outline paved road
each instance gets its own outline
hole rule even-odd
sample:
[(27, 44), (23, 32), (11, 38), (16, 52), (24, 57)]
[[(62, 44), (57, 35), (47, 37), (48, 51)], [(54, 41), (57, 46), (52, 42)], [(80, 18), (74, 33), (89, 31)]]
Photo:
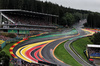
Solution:
[(57, 64), (59, 66), (70, 66), (66, 64), (61, 62), (54, 58), (54, 57), (51, 51), (50, 50), (55, 48), (60, 42), (70, 39), (71, 38), (67, 38), (66, 36), (66, 38), (55, 41), (50, 43), (43, 48), (42, 53), (42, 54), (44, 58), (45, 59), (52, 63)]
[[(75, 39), (69, 41), (64, 46), (65, 48), (75, 60), (78, 61), (79, 63), (82, 64), (83, 66), (93, 66), (91, 64), (87, 63), (84, 59), (82, 59), (79, 54), (77, 54), (77, 52), (75, 52), (75, 49), (74, 52), (71, 49), (69, 46), (73, 41), (77, 40), (78, 38), (75, 38)], [(79, 24), (80, 26), (78, 26), (78, 24), (74, 25), (74, 27), (77, 29), (78, 33), (80, 33), (80, 36), (83, 36), (84, 37), (84, 35), (86, 35), (86, 33), (84, 31), (81, 30), (82, 28), (81, 27), (83, 27), (83, 23), (85, 23), (85, 22), (83, 22)], [(78, 27), (77, 27), (78, 26)], [(75, 53), (74, 53), (75, 52)], [(76, 54), (75, 54), (76, 53)], [(76, 54), (77, 54), (77, 55)]]
[[(70, 35), (74, 34), (74, 31), (73, 33), (70, 29), (66, 31), (68, 31), (66, 34), (65, 31), (62, 33), (54, 34), (50, 36), (52, 37), (48, 36), (45, 36), (45, 38), (38, 38), (24, 42), (16, 46), (13, 51), (15, 55), (21, 59), (22, 59), (22, 58), (16, 55), (16, 51), (20, 48), (23, 47), (24, 48), (20, 49), (19, 53), (21, 53), (19, 54), (23, 56), (21, 52), (23, 49), (26, 49), (22, 46), (24, 46), (35, 43), (40, 42), (47, 41), (48, 40), (55, 39), (63, 37), (66, 37)], [(34, 51), (32, 51), (31, 54), (33, 58), (35, 58), (34, 55), (35, 51), (38, 51), (36, 50)], [(56, 45), (55, 43), (53, 46), (55, 47), (58, 43), (57, 44), (55, 40)], [(62, 41), (61, 39), (59, 42)], [(42, 60), (41, 57), (40, 59)], [(53, 52), (49, 52), (51, 53)], [(75, 33), (75, 34), (76, 34), (77, 33)], [(51, 55), (52, 55), (53, 54), (51, 54)], [(38, 56), (39, 58), (39, 55)], [(48, 59), (47, 58), (47, 60), (48, 60)]]
[[(53, 57), (52, 51), (55, 47), (56, 46), (61, 42), (65, 40), (67, 40), (71, 38), (67, 38), (68, 36), (70, 35), (68, 34), (65, 35), (64, 32), (65, 34), (66, 32), (66, 30), (62, 32), (63, 35), (64, 34), (64, 35), (58, 36), (49, 37), (43, 38), (41, 38), (37, 39), (39, 38), (36, 39), (27, 41), (21, 44), (16, 46), (13, 51), (14, 51), (14, 54), (16, 54), (17, 49), (23, 46), (33, 43), (44, 41), (52, 39), (58, 39), (56, 38), (66, 37), (66, 38), (62, 38), (63, 39), (57, 40), (55, 41), (50, 43), (43, 48), (41, 53), (42, 53), (44, 59), (50, 62), (58, 65), (59, 66), (70, 66), (66, 64), (59, 61)], [(65, 46), (66, 50), (80, 63), (84, 66), (86, 66), (88, 65), (84, 62), (72, 52), (68, 46), (69, 46), (70, 42), (74, 41), (72, 40), (68, 42), (65, 44)], [(80, 34), (81, 35), (85, 35), (86, 33), (82, 31), (81, 30), (82, 25), (83, 21), (82, 23), (74, 25), (74, 26), (78, 31)], [(34, 57), (34, 54), (32, 54), (36, 51), (34, 51), (30, 54)], [(68, 32), (72, 30), (70, 29), (68, 30), (67, 31)], [(79, 25), (80, 25), (80, 26), (79, 27)], [(78, 27), (77, 28), (77, 26), (78, 26)], [(58, 35), (59, 35), (59, 34), (58, 33)], [(72, 35), (72, 34), (71, 33), (71, 35)], [(67, 46), (67, 47), (66, 48), (66, 46)], [(60, 33), (60, 34), (61, 34), (61, 33)]]
[[(75, 39), (71, 40), (66, 43), (66, 42), (64, 46), (65, 48), (75, 60), (78, 61), (79, 63), (82, 64), (83, 66), (93, 66), (86, 62), (85, 60), (80, 57), (80, 55), (77, 54), (77, 51), (76, 54), (72, 50), (69, 46), (74, 41), (77, 40), (78, 38), (75, 38)], [(83, 31), (80, 30), (79, 32), (80, 32), (80, 36), (83, 36), (84, 37), (85, 33)], [(76, 55), (77, 54), (77, 55)]]
[[(51, 43), (50, 43), (43, 48), (43, 50), (42, 50), (42, 54), (44, 58), (45, 59), (55, 64), (57, 64), (58, 66), (70, 66), (57, 60), (57, 59), (54, 58), (52, 53), (51, 53), (51, 51), (49, 50), (54, 49), (60, 42), (70, 39), (70, 38), (67, 38), (68, 37), (64, 38), (64, 39), (58, 40)], [(72, 38), (72, 37), (71, 38)]]
[[(58, 40), (49, 44), (44, 48), (43, 47), (42, 53), (43, 57), (47, 60), (58, 65), (59, 66), (70, 66), (68, 65), (67, 65), (61, 62), (54, 58), (50, 51), (50, 49), (55, 49), (53, 48), (61, 42), (65, 40), (67, 40), (71, 38), (66, 38), (64, 39)], [(71, 40), (66, 43), (65, 46), (64, 46), (66, 50), (70, 53), (72, 57), (78, 61), (78, 62), (84, 66), (90, 66), (90, 64), (89, 64), (84, 60), (80, 58), (71, 50), (69, 46), (71, 42), (72, 42), (77, 39), (78, 38)], [(78, 31), (79, 34), (80, 32), (80, 36), (86, 35), (86, 33), (80, 29), (83, 29), (80, 27), (83, 27), (83, 23), (85, 22), (82, 22), (82, 23), (74, 25), (74, 26)]]

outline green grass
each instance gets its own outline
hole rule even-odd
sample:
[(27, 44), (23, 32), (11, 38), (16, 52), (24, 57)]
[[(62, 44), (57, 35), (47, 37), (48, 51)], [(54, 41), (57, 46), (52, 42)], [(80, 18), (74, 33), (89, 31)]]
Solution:
[(9, 63), (9, 66), (15, 66), (11, 63)]
[(69, 53), (65, 50), (64, 45), (67, 41), (64, 42), (57, 47), (54, 52), (55, 56), (59, 59), (65, 63), (70, 65), (73, 66), (83, 66), (77, 62)]
[[(15, 43), (16, 43), (15, 41), (14, 43), (10, 43), (4, 47), (1, 51), (3, 51), (7, 54), (5, 55), (8, 55), (11, 59), (12, 57), (9, 51), (10, 47)], [(9, 66), (13, 66), (13, 64), (11, 63), (9, 63)]]
[(12, 57), (9, 51), (10, 47), (15, 43), (11, 43), (9, 44), (2, 49), (1, 51), (4, 51), (11, 59)]
[(80, 53), (80, 55), (83, 59), (87, 60), (87, 59), (84, 53), (83, 53), (86, 48), (87, 44), (92, 44), (92, 42), (88, 39), (90, 38), (87, 37), (79, 39), (72, 43), (72, 47), (76, 50), (79, 55)]

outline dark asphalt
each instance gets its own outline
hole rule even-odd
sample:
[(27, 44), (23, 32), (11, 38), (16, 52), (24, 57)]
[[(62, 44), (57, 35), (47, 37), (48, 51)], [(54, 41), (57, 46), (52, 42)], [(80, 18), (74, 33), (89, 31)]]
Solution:
[[(78, 61), (80, 64), (84, 66), (93, 66), (86, 62), (84, 59), (81, 58), (79, 54), (77, 54), (77, 52), (73, 52), (72, 49), (69, 46), (74, 41), (78, 39), (73, 39), (73, 40), (71, 40), (66, 43), (65, 44), (64, 46), (66, 50), (68, 51), (68, 53), (70, 53), (70, 54), (75, 60)], [(80, 35), (81, 36), (84, 35), (84, 32), (82, 32), (83, 34)], [(75, 51), (75, 50), (74, 50)], [(75, 53), (76, 53), (76, 54)], [(77, 55), (76, 55), (77, 54)]]
[[(60, 37), (65, 37), (67, 35), (62, 35), (64, 36), (58, 36), (45, 38), (38, 39), (30, 40), (24, 42), (17, 45), (13, 50), (14, 54), (18, 57), (16, 54), (16, 52), (18, 49), (19, 48), (26, 45), (38, 42), (45, 41), (52, 39), (56, 39)], [(34, 54), (33, 56), (34, 52), (34, 50), (31, 54), (34, 58)], [(64, 30), (67, 31), (71, 31), (71, 29), (69, 30)], [(65, 33), (64, 31), (63, 33)], [(21, 59), (21, 58), (20, 57), (20, 59)]]
[(70, 38), (66, 38), (64, 39), (58, 40), (50, 43), (43, 48), (42, 53), (42, 54), (44, 58), (45, 59), (50, 62), (58, 65), (59, 66), (70, 66), (66, 64), (61, 62), (54, 58), (52, 52), (50, 50), (55, 48), (53, 47), (55, 47), (61, 42), (69, 39)]
[[(65, 38), (63, 39), (62, 39), (52, 42), (44, 47), (42, 51), (42, 54), (44, 58), (45, 59), (50, 62), (58, 65), (59, 66), (70, 66), (57, 60), (53, 57), (52, 51), (49, 50), (54, 49), (55, 45), (56, 46), (61, 42), (65, 40), (71, 39), (69, 38)], [(13, 51), (14, 51), (14, 55), (17, 50), (19, 48), (26, 45), (33, 43), (44, 41), (48, 40), (53, 39), (64, 37), (67, 37), (67, 35), (62, 36), (50, 37), (47, 38), (37, 39), (27, 41), (20, 44), (15, 47)], [(84, 61), (78, 57), (69, 47), (69, 44), (73, 41), (75, 40), (70, 40), (72, 41), (67, 42), (65, 45), (66, 50), (73, 56), (71, 57), (74, 57), (78, 62), (84, 66), (87, 66), (86, 62), (82, 62)], [(81, 24), (77, 25), (79, 24), (74, 25), (74, 26), (78, 31), (80, 34), (80, 35), (84, 35), (87, 34), (83, 31), (81, 31), (82, 23)], [(66, 31), (70, 31), (70, 29), (68, 30), (63, 31), (64, 34)], [(32, 52), (31, 54), (33, 55)], [(79, 25), (80, 25), (80, 26), (79, 27)]]
[[(59, 40), (53, 42), (49, 44), (45, 47), (43, 48), (42, 53), (43, 57), (47, 60), (58, 65), (59, 66), (70, 66), (66, 64), (59, 61), (55, 59), (50, 51), (50, 49), (55, 49), (53, 48), (61, 42), (65, 40), (71, 39), (69, 38), (65, 39), (67, 38)], [(74, 59), (84, 66), (93, 66), (88, 63), (83, 59), (79, 56), (78, 56), (71, 50), (69, 46), (71, 43), (72, 42), (76, 40), (77, 39), (73, 39), (73, 40), (67, 42), (64, 47), (65, 47), (65, 48), (70, 54)], [(75, 27), (78, 32), (79, 34), (80, 32), (80, 36), (86, 35), (86, 33), (80, 29), (83, 29), (80, 27), (83, 27), (83, 23), (85, 22), (80, 23), (75, 25), (74, 24), (74, 29)]]
[[(90, 64), (83, 59), (73, 48), (71, 50), (71, 47), (70, 49), (69, 45), (74, 41), (78, 39), (78, 38), (71, 40), (66, 43), (65, 44), (64, 46), (65, 48), (70, 54), (74, 59), (84, 66), (94, 66)], [(75, 27), (78, 32), (79, 33), (81, 34), (79, 35), (84, 37), (85, 34), (86, 36), (86, 33), (80, 29), (83, 29), (80, 27), (83, 27), (83, 23), (86, 23), (84, 21), (78, 24), (74, 25), (74, 29)], [(73, 52), (72, 50), (73, 49), (75, 51)], [(78, 27), (78, 25), (79, 25), (79, 26)]]

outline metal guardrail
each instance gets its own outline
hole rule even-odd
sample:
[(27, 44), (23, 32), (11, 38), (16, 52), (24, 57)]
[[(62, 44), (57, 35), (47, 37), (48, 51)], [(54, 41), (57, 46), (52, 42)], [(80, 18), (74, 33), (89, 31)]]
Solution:
[(1, 44), (1, 48), (3, 48), (9, 43), (17, 41), (23, 39), (23, 37), (15, 37), (17, 38), (13, 38), (5, 41), (5, 42)]

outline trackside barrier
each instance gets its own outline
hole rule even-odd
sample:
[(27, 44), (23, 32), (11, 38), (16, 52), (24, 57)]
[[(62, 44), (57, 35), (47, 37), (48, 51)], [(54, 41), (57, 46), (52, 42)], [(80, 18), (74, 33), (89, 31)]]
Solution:
[(46, 65), (54, 66), (58, 66), (55, 64), (49, 63), (41, 61), (38, 61), (38, 63)]
[(6, 40), (6, 43), (9, 43), (17, 41), (22, 39), (24, 38), (17, 38), (19, 37), (11, 39), (10, 40)]
[(7, 40), (3, 43), (2, 42), (1, 47), (2, 49), (9, 43), (21, 40), (24, 38), (20, 37), (17, 37), (15, 38), (14, 38)]
[(24, 38), (24, 39), (19, 41), (10, 47), (9, 51), (11, 55), (15, 58), (17, 58), (13, 52), (14, 47), (19, 44), (28, 40), (28, 38)]
[(45, 66), (43, 65), (33, 63), (29, 63), (23, 60), (14, 58), (11, 58), (10, 60), (10, 64), (11, 62), (13, 66)]
[(6, 40), (5, 42), (1, 44), (1, 48), (3, 48), (6, 44)]

